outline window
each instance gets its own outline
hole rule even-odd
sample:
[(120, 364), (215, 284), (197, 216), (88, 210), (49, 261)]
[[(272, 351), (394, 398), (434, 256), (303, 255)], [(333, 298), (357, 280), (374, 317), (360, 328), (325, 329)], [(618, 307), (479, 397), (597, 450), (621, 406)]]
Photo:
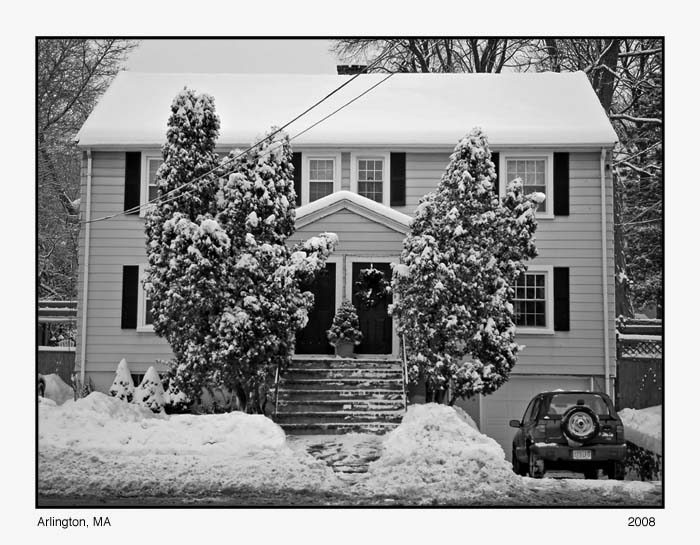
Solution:
[(383, 174), (384, 162), (382, 159), (360, 159), (358, 162), (358, 193), (361, 195), (380, 203), (383, 202), (383, 186), (384, 178)]
[(510, 154), (501, 153), (501, 159), (500, 172), (506, 172), (505, 183), (500, 185), (502, 195), (508, 183), (516, 178), (520, 178), (523, 183), (523, 190), (525, 194), (536, 192), (543, 193), (547, 198), (537, 206), (538, 218), (553, 218), (551, 199), (553, 194), (552, 188), (553, 172), (553, 153), (516, 153)]
[(340, 190), (340, 178), (341, 154), (333, 152), (322, 152), (310, 153), (302, 152), (302, 172), (301, 203), (304, 205), (322, 198)]
[(350, 178), (350, 190), (360, 195), (390, 207), (390, 153), (373, 150), (351, 152)]
[(151, 201), (155, 199), (158, 195), (158, 185), (156, 179), (156, 174), (158, 169), (164, 161), (159, 158), (148, 158), (147, 161), (148, 165), (147, 180), (148, 188), (147, 201)]
[(146, 332), (153, 331), (153, 309), (152, 300), (150, 296), (150, 286), (144, 284), (146, 269), (146, 265), (139, 265), (139, 289), (138, 298), (137, 321), (137, 331)]
[(531, 265), (526, 272), (520, 275), (515, 284), (513, 303), (517, 333), (553, 334), (553, 314), (554, 310), (553, 299), (553, 267), (546, 265)]
[(141, 156), (141, 203), (142, 207), (139, 215), (144, 218), (146, 211), (146, 204), (154, 199), (158, 196), (158, 187), (156, 179), (156, 175), (159, 168), (163, 162), (162, 155), (156, 151), (151, 152), (143, 152)]
[(311, 158), (309, 161), (309, 203), (333, 193), (335, 181), (335, 159), (317, 159)]

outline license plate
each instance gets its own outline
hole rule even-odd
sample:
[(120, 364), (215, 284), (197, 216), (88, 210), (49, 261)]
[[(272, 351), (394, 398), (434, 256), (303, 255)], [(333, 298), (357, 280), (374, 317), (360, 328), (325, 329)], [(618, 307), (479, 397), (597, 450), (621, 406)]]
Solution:
[(577, 451), (573, 451), (573, 459), (576, 460), (590, 460), (592, 457), (592, 451), (588, 450), (575, 450)]

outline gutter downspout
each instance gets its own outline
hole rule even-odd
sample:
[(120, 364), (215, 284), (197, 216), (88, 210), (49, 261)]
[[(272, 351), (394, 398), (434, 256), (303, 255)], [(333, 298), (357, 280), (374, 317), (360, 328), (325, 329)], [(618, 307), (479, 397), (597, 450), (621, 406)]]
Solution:
[(91, 211), (91, 193), (92, 171), (92, 158), (91, 149), (87, 148), (87, 166), (86, 195), (85, 232), (85, 243), (83, 275), (82, 319), (81, 330), (81, 350), (80, 379), (81, 389), (85, 381), (86, 355), (87, 310), (88, 292), (89, 264), (90, 251)]
[(610, 395), (610, 363), (609, 350), (610, 346), (609, 333), (609, 320), (608, 311), (609, 307), (608, 286), (607, 240), (607, 220), (606, 197), (605, 171), (606, 149), (601, 147), (600, 162), (601, 209), (601, 227), (602, 283), (603, 297), (604, 357), (604, 379), (605, 393)]

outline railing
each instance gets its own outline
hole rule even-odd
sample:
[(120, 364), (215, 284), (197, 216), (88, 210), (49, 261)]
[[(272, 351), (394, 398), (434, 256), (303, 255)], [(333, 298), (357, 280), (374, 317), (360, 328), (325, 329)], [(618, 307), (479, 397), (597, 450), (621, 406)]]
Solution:
[(406, 350), (405, 336), (402, 334), (402, 345), (403, 381), (403, 396), (405, 411), (408, 407), (407, 397), (408, 375), (407, 365)]
[(279, 379), (280, 373), (279, 362), (277, 365), (275, 379), (275, 417), (277, 416), (278, 408), (278, 403), (279, 383)]

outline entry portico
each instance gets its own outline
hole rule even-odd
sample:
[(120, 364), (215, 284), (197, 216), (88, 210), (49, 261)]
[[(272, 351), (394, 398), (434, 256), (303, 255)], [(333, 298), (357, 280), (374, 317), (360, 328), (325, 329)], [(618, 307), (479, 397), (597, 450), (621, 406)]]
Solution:
[(339, 191), (300, 207), (296, 211), (296, 231), (289, 241), (291, 245), (323, 232), (334, 232), (338, 236), (339, 244), (329, 262), (325, 273), (309, 288), (314, 294), (316, 299), (313, 310), (309, 314), (309, 324), (299, 335), (297, 345), (297, 354), (327, 354), (333, 350), (325, 339), (325, 332), (328, 328), (335, 312), (344, 298), (351, 300), (357, 307), (364, 338), (362, 344), (355, 348), (358, 355), (398, 357), (399, 345), (395, 326), (387, 313), (388, 301), (371, 309), (365, 309), (356, 302), (357, 281), (361, 270), (372, 267), (383, 272), (388, 281), (391, 274), (390, 263), (398, 263), (404, 238), (409, 228), (411, 217), (351, 191)]

